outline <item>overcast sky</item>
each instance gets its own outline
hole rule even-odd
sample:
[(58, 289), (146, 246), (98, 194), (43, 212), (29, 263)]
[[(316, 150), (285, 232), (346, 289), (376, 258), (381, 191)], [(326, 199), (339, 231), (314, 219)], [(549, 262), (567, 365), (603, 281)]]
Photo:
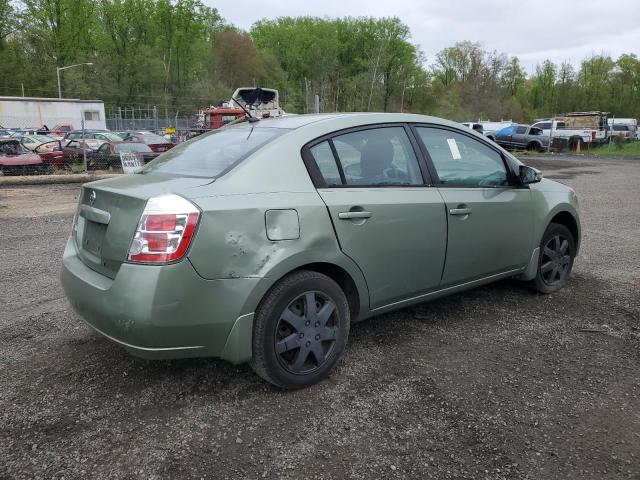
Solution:
[(431, 64), (438, 51), (459, 41), (468, 40), (480, 42), (486, 50), (495, 50), (519, 57), (524, 68), (531, 73), (537, 64), (548, 58), (558, 63), (566, 60), (576, 65), (583, 59), (594, 54), (606, 53), (616, 58), (622, 53), (640, 53), (640, 0), (613, 2), (609, 0), (536, 0), (532, 1), (502, 0), (398, 0), (387, 1), (357, 0), (271, 0), (264, 2), (245, 0), (204, 0), (210, 5), (216, 7), (226, 20), (247, 31), (257, 19), (304, 15), (333, 17), (354, 16), (397, 16), (410, 27), (413, 43), (418, 44), (427, 57), (427, 63)]

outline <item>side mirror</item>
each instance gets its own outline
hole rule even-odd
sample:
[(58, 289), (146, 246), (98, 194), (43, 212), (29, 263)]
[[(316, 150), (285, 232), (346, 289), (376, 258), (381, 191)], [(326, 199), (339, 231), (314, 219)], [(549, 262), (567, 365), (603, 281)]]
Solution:
[(541, 171), (529, 166), (521, 165), (519, 168), (519, 177), (521, 184), (526, 185), (526, 184), (537, 183), (542, 180), (542, 175)]

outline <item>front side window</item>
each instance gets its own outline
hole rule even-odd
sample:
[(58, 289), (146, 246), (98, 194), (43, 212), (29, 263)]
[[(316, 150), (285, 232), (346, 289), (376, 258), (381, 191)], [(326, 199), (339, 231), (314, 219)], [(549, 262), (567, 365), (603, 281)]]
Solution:
[(343, 171), (347, 185), (364, 186), (421, 185), (423, 181), (416, 156), (409, 139), (403, 127), (385, 127), (362, 130), (337, 136), (332, 139)]
[(432, 161), (441, 183), (447, 186), (480, 187), (492, 187), (508, 185), (507, 171), (504, 163), (501, 154), (478, 140), (449, 130), (427, 127), (417, 127), (416, 131), (427, 150)]

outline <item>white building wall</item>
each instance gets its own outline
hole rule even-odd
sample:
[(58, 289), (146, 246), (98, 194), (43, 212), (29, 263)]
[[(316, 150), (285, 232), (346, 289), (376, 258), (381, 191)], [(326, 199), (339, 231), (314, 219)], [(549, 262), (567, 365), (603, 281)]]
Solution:
[(91, 100), (57, 99), (20, 97), (0, 97), (0, 126), (11, 128), (38, 128), (45, 124), (51, 129), (58, 124), (72, 124), (76, 130), (82, 128), (82, 118), (85, 117), (85, 129), (106, 129), (104, 105), (103, 101)]

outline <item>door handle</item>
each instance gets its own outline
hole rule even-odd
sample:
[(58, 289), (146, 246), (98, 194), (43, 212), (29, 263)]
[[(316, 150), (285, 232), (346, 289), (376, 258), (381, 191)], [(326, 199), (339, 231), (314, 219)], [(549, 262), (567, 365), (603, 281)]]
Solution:
[(350, 211), (348, 212), (340, 212), (338, 215), (339, 219), (347, 220), (352, 219), (366, 219), (371, 217), (372, 213), (371, 212), (363, 211)]
[(466, 207), (462, 208), (453, 208), (449, 210), (450, 215), (467, 215), (471, 213), (473, 209)]

